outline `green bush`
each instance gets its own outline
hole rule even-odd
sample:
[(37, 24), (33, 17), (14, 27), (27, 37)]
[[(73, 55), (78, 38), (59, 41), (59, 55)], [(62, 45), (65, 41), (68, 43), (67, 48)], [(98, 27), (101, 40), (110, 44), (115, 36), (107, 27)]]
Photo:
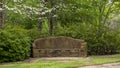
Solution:
[(10, 29), (8, 29), (0, 30), (0, 62), (11, 62), (23, 60), (27, 58), (29, 58), (30, 54), (30, 39), (27, 35), (26, 32), (27, 31), (22, 29), (16, 28), (12, 29), (14, 28)]
[(33, 41), (36, 39), (43, 37), (48, 37), (49, 36), (48, 32), (44, 31), (39, 31), (38, 29), (34, 28), (35, 29), (31, 29), (27, 31), (27, 34), (31, 39)]
[(92, 25), (88, 24), (80, 23), (82, 24), (73, 24), (68, 26), (64, 26), (64, 29), (63, 27), (59, 27), (58, 30), (55, 35), (59, 36), (63, 35), (62, 36), (74, 37), (72, 38), (82, 39), (86, 41), (88, 46), (88, 54), (91, 55), (100, 55), (113, 54), (117, 53), (120, 49), (120, 44), (119, 39), (120, 41), (120, 34), (118, 29), (118, 31), (112, 30), (108, 30), (108, 28), (104, 27), (100, 30), (98, 30), (97, 26)]
[(112, 31), (108, 32), (100, 36), (97, 35), (99, 33), (95, 33), (96, 35), (95, 36), (93, 35), (88, 35), (86, 39), (86, 40), (88, 43), (88, 54), (93, 55), (101, 55), (114, 54), (118, 53), (118, 52), (120, 49), (120, 44), (119, 39), (120, 41), (120, 36), (118, 32), (116, 31)]

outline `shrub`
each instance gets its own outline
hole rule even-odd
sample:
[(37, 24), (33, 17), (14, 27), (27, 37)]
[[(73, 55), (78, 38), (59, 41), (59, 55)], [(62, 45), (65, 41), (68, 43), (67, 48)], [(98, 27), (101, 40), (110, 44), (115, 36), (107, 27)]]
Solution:
[(10, 29), (0, 30), (0, 62), (10, 62), (23, 60), (29, 57), (30, 55), (30, 39), (27, 35), (26, 32), (27, 31), (22, 29), (18, 29), (14, 28), (16, 29)]
[(67, 36), (79, 39), (82, 39), (86, 41), (88, 46), (88, 54), (91, 55), (102, 55), (109, 54), (113, 54), (117, 53), (120, 49), (120, 44), (119, 39), (120, 41), (120, 34), (118, 29), (118, 31), (114, 30), (108, 30), (108, 28), (104, 27), (100, 30), (98, 32), (98, 30), (97, 26), (92, 25), (88, 24), (73, 24), (66, 27), (65, 25), (63, 29), (63, 27), (59, 27), (57, 32), (56, 33), (57, 36), (62, 36), (60, 35), (65, 36)]
[(120, 37), (119, 33), (118, 33), (115, 31), (111, 31), (109, 32), (108, 32), (100, 36), (98, 36), (97, 33), (95, 33), (96, 35), (88, 35), (86, 39), (86, 40), (88, 43), (88, 54), (93, 55), (101, 55), (114, 54), (118, 53), (118, 50), (120, 50), (120, 44), (119, 39), (120, 41)]
[(35, 29), (31, 29), (27, 31), (27, 34), (31, 39), (33, 41), (36, 39), (43, 37), (48, 37), (49, 35), (49, 33), (44, 31), (39, 31), (38, 29), (34, 28)]

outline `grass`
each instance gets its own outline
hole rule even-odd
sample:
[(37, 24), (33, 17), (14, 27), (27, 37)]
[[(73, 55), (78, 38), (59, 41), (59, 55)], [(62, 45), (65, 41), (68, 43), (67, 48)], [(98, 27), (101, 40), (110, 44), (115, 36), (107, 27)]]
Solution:
[(118, 55), (112, 55), (108, 57), (109, 56), (93, 56), (86, 58), (81, 58), (78, 60), (68, 60), (70, 61), (66, 60), (68, 62), (62, 62), (56, 61), (54, 60), (55, 61), (51, 60), (45, 60), (39, 59), (39, 61), (34, 63), (17, 63), (2, 65), (0, 65), (0, 68), (76, 68), (82, 66), (91, 65), (100, 64), (111, 63), (116, 62), (120, 62), (120, 54)]

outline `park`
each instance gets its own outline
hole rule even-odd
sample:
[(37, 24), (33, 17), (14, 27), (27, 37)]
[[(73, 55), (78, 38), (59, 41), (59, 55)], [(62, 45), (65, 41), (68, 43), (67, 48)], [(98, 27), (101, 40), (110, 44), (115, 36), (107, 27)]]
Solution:
[(0, 68), (120, 68), (120, 1), (118, 0), (0, 0)]

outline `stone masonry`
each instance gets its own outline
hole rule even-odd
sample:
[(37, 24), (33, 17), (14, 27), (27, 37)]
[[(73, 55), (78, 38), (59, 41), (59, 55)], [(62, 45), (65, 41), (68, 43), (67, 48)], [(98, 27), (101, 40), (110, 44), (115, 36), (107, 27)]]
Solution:
[(38, 39), (33, 42), (33, 48), (32, 46), (33, 50), (32, 48), (33, 53), (33, 57), (35, 58), (42, 57), (83, 57), (87, 56), (87, 46), (85, 41), (84, 40), (74, 39), (73, 38), (60, 36), (61, 37), (54, 37), (46, 38), (42, 38)]

